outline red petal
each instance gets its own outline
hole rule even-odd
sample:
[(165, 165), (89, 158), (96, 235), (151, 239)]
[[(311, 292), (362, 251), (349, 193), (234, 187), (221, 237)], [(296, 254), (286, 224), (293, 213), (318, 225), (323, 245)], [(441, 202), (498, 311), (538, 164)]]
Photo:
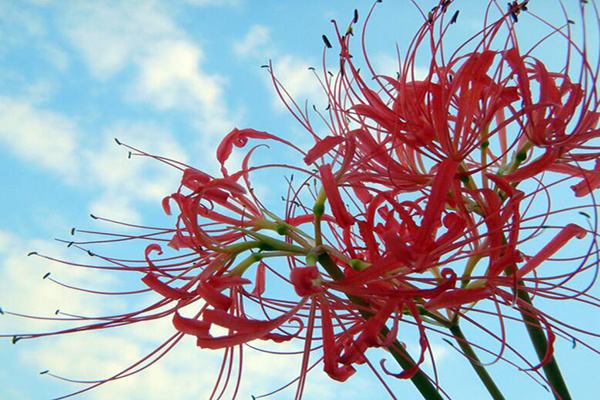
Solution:
[(292, 268), (290, 275), (290, 280), (294, 287), (295, 292), (301, 297), (308, 296), (321, 292), (323, 289), (317, 282), (319, 279), (320, 275), (317, 268), (313, 266), (314, 267), (302, 267)]
[(320, 300), (322, 325), (324, 371), (334, 380), (342, 382), (347, 380), (356, 371), (353, 367), (348, 365), (338, 366), (338, 353), (335, 342), (333, 328), (329, 306), (326, 301)]
[(217, 149), (217, 159), (221, 165), (221, 170), (224, 176), (228, 175), (227, 171), (224, 165), (231, 154), (234, 146), (239, 147), (243, 147), (247, 142), (249, 138), (258, 139), (268, 139), (275, 140), (288, 145), (297, 149), (297, 148), (290, 143), (276, 136), (263, 131), (258, 131), (250, 128), (244, 129), (239, 129), (235, 128), (223, 138)]
[(171, 198), (171, 196), (167, 196), (163, 198), (162, 202), (162, 206), (164, 211), (166, 215), (171, 215), (171, 210), (169, 202)]
[(182, 317), (176, 310), (173, 317), (173, 324), (176, 329), (180, 332), (186, 334), (197, 336), (203, 336), (209, 333), (210, 324), (204, 321)]
[(158, 280), (158, 278), (153, 274), (147, 273), (142, 280), (149, 288), (166, 298), (176, 300), (183, 299), (191, 297), (191, 294), (187, 292), (180, 289), (170, 287), (170, 286)]
[(253, 291), (251, 292), (255, 296), (259, 296), (263, 294), (265, 290), (265, 281), (266, 277), (265, 272), (265, 265), (262, 261), (258, 265), (256, 272), (255, 282), (255, 286)]
[(448, 191), (453, 181), (459, 162), (452, 159), (446, 159), (438, 165), (437, 173), (431, 184), (432, 188), (427, 205), (424, 211), (423, 219), (415, 238), (415, 246), (425, 246), (434, 237), (440, 222), (440, 218), (446, 202)]
[(342, 136), (328, 136), (322, 139), (321, 139), (309, 150), (304, 158), (304, 161), (306, 164), (310, 164), (327, 153), (336, 146), (345, 140)]
[(478, 301), (487, 297), (492, 293), (488, 287), (479, 287), (481, 288), (463, 289), (455, 289), (446, 291), (436, 297), (425, 303), (425, 308), (429, 310), (435, 310), (441, 308), (450, 308), (459, 307)]
[(342, 227), (350, 227), (354, 222), (354, 218), (347, 210), (341, 198), (337, 184), (332, 173), (330, 164), (325, 164), (319, 168), (322, 184), (333, 213), (336, 219), (336, 222)]
[(518, 182), (532, 177), (545, 171), (551, 167), (554, 163), (558, 156), (558, 153), (553, 149), (549, 147), (544, 154), (535, 160), (519, 168), (514, 172), (503, 177), (510, 182)]
[(229, 309), (232, 303), (232, 299), (216, 290), (211, 286), (203, 281), (196, 289), (196, 293), (204, 299), (205, 301), (216, 309), (223, 310)]
[(581, 239), (587, 234), (586, 230), (575, 224), (568, 224), (545, 246), (534, 256), (527, 261), (525, 265), (518, 270), (517, 277), (521, 278), (531, 272), (550, 257), (558, 251), (572, 239), (575, 237)]

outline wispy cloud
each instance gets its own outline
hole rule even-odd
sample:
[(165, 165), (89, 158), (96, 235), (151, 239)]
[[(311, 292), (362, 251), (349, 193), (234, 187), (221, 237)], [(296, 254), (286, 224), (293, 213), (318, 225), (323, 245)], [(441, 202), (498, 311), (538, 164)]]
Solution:
[(169, 10), (154, 2), (133, 3), (129, 2), (103, 2), (99, 3), (79, 3), (77, 7), (70, 8), (65, 25), (65, 35), (81, 55), (92, 75), (101, 80), (109, 80), (124, 72), (133, 73), (132, 81), (124, 85), (123, 96), (132, 101), (148, 104), (159, 110), (178, 110), (188, 112), (210, 131), (220, 132), (232, 126), (229, 117), (230, 112), (225, 103), (223, 93), (226, 80), (223, 76), (208, 71), (203, 67), (204, 53), (200, 45), (191, 40), (170, 15)]
[[(316, 65), (312, 60), (289, 53), (281, 51), (272, 40), (270, 28), (263, 25), (253, 25), (241, 39), (233, 44), (233, 53), (242, 58), (251, 58), (259, 62), (264, 63), (271, 59), (275, 74), (278, 79), (293, 99), (302, 104), (306, 101), (317, 103), (323, 99), (322, 89), (318, 81), (309, 68)], [(285, 108), (274, 90), (272, 81), (266, 74), (262, 73), (263, 79), (267, 88), (273, 95), (273, 108), (284, 112)]]
[(272, 41), (269, 28), (263, 25), (253, 25), (245, 35), (245, 36), (233, 44), (233, 50), (236, 55), (242, 57), (268, 57)]
[(38, 109), (26, 101), (7, 97), (0, 97), (0, 140), (18, 156), (34, 165), (48, 169), (59, 174), (68, 181), (73, 181), (77, 173), (77, 148), (78, 134), (74, 123), (68, 118), (58, 113), (50, 111)]

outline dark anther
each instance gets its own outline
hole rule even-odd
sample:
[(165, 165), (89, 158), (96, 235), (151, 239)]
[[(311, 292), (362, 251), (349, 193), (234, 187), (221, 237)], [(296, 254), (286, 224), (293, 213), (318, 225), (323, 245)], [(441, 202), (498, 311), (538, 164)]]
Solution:
[(51, 274), (52, 273), (48, 272), (43, 276), (43, 280), (44, 279), (48, 278)]
[(332, 46), (329, 40), (326, 35), (322, 35), (322, 39), (324, 43), (327, 48), (332, 48)]
[(131, 159), (132, 156), (132, 152), (130, 150), (128, 153), (128, 159)]
[(575, 24), (575, 21), (574, 21), (570, 19), (569, 19), (566, 21), (570, 24)]
[(516, 23), (518, 22), (518, 18), (517, 13), (513, 12), (511, 12), (511, 16), (514, 22)]
[(457, 22), (457, 20), (460, 10), (457, 10), (453, 15), (451, 19), (450, 24), (453, 24)]
[(259, 67), (261, 68), (269, 68), (269, 65), (265, 64), (264, 64)]
[(4, 312), (2, 308), (0, 308), (0, 315), (4, 315)]
[(93, 219), (98, 219), (98, 217), (93, 214), (90, 214), (90, 217)]
[(87, 251), (87, 252), (90, 257), (94, 257), (96, 255), (90, 250)]
[(60, 309), (56, 309), (58, 310), (55, 310), (55, 315), (58, 315), (60, 313)]
[(69, 248), (75, 243), (72, 241), (67, 244), (67, 248)]
[(45, 370), (43, 371), (42, 371), (38, 374), (42, 375), (46, 374), (50, 371), (49, 370)]
[(76, 230), (76, 228), (72, 227), (74, 228), (71, 228), (70, 234), (73, 235), (75, 234)]
[(115, 142), (119, 145), (123, 144), (116, 138), (114, 138)]
[(575, 338), (573, 336), (572, 341), (572, 349), (575, 349), (577, 342)]
[(591, 217), (588, 213), (581, 211), (579, 211), (579, 214), (584, 216), (589, 219), (591, 219)]
[(314, 111), (317, 111), (316, 105), (313, 104), (312, 107)]
[(358, 10), (356, 8), (354, 11), (353, 23), (357, 23), (359, 18)]
[(31, 251), (33, 252), (30, 252), (26, 255), (29, 256), (35, 255), (39, 254), (35, 251)]
[(20, 339), (21, 341), (21, 337), (17, 336), (13, 336), (12, 339), (12, 344), (16, 344)]
[(251, 399), (253, 400), (257, 400), (256, 399), (254, 395), (251, 395)]
[(326, 108), (324, 109), (326, 110), (330, 110), (331, 106), (331, 104), (328, 104)]

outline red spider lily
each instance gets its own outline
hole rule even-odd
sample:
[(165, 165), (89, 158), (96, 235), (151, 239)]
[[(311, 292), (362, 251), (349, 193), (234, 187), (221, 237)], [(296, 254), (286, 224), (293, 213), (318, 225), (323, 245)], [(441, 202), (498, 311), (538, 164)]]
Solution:
[[(56, 332), (18, 336), (25, 338), (112, 327), (165, 317), (171, 318), (175, 334), (163, 346), (174, 344), (184, 335), (193, 335), (199, 348), (224, 350), (223, 363), (211, 398), (223, 398), (230, 381), (234, 354), (253, 341), (304, 341), (296, 398), (301, 398), (313, 355), (332, 379), (346, 382), (360, 365), (366, 364), (395, 399), (380, 373), (417, 382), (440, 391), (435, 366), (431, 378), (420, 369), (428, 352), (433, 359), (429, 337), (435, 333), (456, 339), (461, 348), (471, 346), (530, 373), (538, 381), (546, 380), (537, 369), (553, 363), (553, 342), (558, 335), (588, 346), (580, 335), (598, 338), (598, 334), (566, 324), (533, 305), (531, 297), (574, 300), (597, 307), (599, 303), (587, 291), (568, 284), (597, 270), (596, 207), (592, 194), (599, 184), (597, 68), (589, 63), (586, 45), (576, 45), (569, 22), (557, 27), (526, 11), (526, 2), (511, 2), (506, 10), (490, 1), (482, 29), (450, 54), (444, 44), (459, 14), (446, 21), (452, 1), (444, 1), (425, 14), (395, 77), (379, 75), (372, 67), (362, 41), (362, 61), (354, 52), (352, 39), (357, 15), (342, 34), (334, 21), (340, 52), (338, 74), (324, 73), (320, 79), (329, 103), (328, 113), (320, 114), (328, 134), (319, 137), (309, 118), (287, 94), (269, 65), (275, 87), (285, 104), (316, 141), (307, 151), (274, 134), (252, 129), (234, 129), (224, 138), (216, 151), (222, 177), (215, 177), (190, 167), (155, 157), (182, 170), (180, 188), (162, 201), (165, 214), (177, 214), (176, 227), (124, 238), (150, 240), (142, 264), (129, 265), (115, 258), (93, 254), (108, 265), (87, 266), (139, 273), (144, 290), (152, 290), (160, 299), (145, 309), (96, 321), (75, 317), (85, 325)], [(305, 177), (297, 187), (289, 180), (285, 215), (275, 215), (255, 196), (250, 181), (252, 172), (281, 165), (248, 166), (255, 147), (247, 152), (240, 169), (232, 173), (225, 167), (234, 147), (243, 148), (249, 142), (272, 141), (289, 149), (305, 163), (285, 166)], [(569, 52), (563, 69), (553, 72), (535, 53), (546, 38), (524, 51), (518, 44), (518, 17), (540, 20), (553, 35), (564, 39)], [(505, 324), (521, 320), (547, 337), (539, 361), (527, 360), (507, 338)], [(458, 322), (469, 323), (499, 343), (496, 350), (457, 336)], [(552, 203), (552, 193), (574, 180), (573, 195), (589, 199), (589, 203), (559, 208)], [(370, 350), (384, 347), (404, 369), (396, 372), (382, 360), (379, 368), (370, 361)], [(555, 218), (577, 211), (594, 213), (594, 221), (587, 228)], [(416, 361), (409, 356), (401, 341), (408, 326), (420, 337)], [(580, 254), (566, 259), (573, 267), (565, 271), (560, 250), (580, 244), (574, 239), (585, 239)], [(424, 48), (429, 55), (426, 78), (416, 79), (417, 56)], [(491, 315), (498, 319), (499, 332), (495, 332), (478, 319)], [(160, 258), (163, 248), (157, 242), (163, 242), (180, 255)], [(106, 380), (119, 379), (144, 366), (137, 364)], [(573, 73), (573, 57), (581, 59), (578, 73)], [(240, 383), (241, 369), (232, 390), (235, 399)], [(549, 378), (554, 394), (562, 396), (561, 389)], [(483, 364), (469, 355), (479, 373)], [(270, 278), (278, 280), (276, 291)], [(334, 47), (325, 37), (326, 48)], [(133, 148), (134, 154), (149, 155)]]

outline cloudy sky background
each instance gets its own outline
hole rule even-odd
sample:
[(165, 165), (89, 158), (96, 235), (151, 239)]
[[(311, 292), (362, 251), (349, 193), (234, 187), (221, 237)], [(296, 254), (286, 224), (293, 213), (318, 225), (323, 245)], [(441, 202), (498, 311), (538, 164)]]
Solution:
[[(127, 158), (127, 152), (112, 141), (115, 137), (138, 148), (185, 162), (212, 173), (219, 171), (213, 154), (217, 141), (235, 126), (270, 131), (310, 147), (309, 139), (281, 106), (264, 69), (259, 68), (271, 58), (279, 78), (293, 95), (321, 106), (323, 101), (318, 85), (307, 68), (320, 65), (323, 32), (333, 37), (330, 19), (348, 22), (356, 6), (364, 17), (371, 1), (291, 2), (231, 0), (61, 2), (44, 1), (0, 0), (0, 175), (4, 187), (0, 202), (0, 308), (42, 315), (53, 315), (56, 310), (95, 315), (127, 309), (137, 300), (95, 297), (74, 293), (41, 278), (47, 272), (70, 284), (106, 289), (120, 286), (120, 276), (85, 272), (26, 255), (30, 250), (74, 260), (90, 260), (51, 239), (68, 237), (71, 227), (106, 230), (111, 228), (87, 217), (91, 213), (133, 223), (152, 224), (168, 221), (161, 214), (160, 199), (176, 189), (179, 176), (175, 171), (149, 159)], [(7, 339), (0, 341), (0, 397), (8, 399), (45, 399), (78, 390), (82, 386), (60, 382), (38, 373), (48, 369), (60, 375), (82, 379), (104, 378), (131, 364), (169, 337), (173, 330), (168, 320), (114, 331), (12, 343)], [(139, 374), (82, 395), (86, 399), (205, 399), (216, 376), (218, 354), (199, 350), (187, 338), (160, 363)], [(371, 24), (368, 42), (373, 62), (382, 73), (394, 74), (395, 43), (404, 50), (420, 17), (406, 0), (397, 5), (390, 1), (383, 4)], [(240, 399), (270, 391), (296, 376), (299, 366), (297, 359), (248, 354)], [(434, 340), (442, 384), (454, 398), (485, 398), (485, 392), (468, 365), (452, 348)], [(571, 350), (571, 343), (558, 341), (558, 357), (575, 398), (587, 398), (600, 363), (597, 357), (579, 347)], [(317, 368), (309, 376), (306, 399), (363, 398), (356, 390), (367, 390), (373, 398), (385, 398), (385, 393), (366, 369), (344, 386), (330, 383)], [(509, 398), (546, 399), (549, 395), (523, 375), (501, 364), (489, 368)], [(49, 329), (58, 325), (0, 316), (0, 332), (27, 332)], [(463, 35), (480, 26), (473, 9), (474, 1), (464, 1), (456, 34)], [(282, 176), (281, 187), (263, 181), (255, 183), (259, 195), (278, 200), (286, 188)], [(401, 398), (417, 398), (411, 383), (392, 380), (391, 385)], [(597, 319), (581, 316), (575, 320), (599, 329)], [(272, 397), (278, 399), (293, 398), (293, 388)], [(558, 11), (549, 7), (544, 15), (558, 19)], [(536, 32), (522, 26), (524, 36), (535, 37)], [(409, 348), (416, 343), (406, 339)]]

